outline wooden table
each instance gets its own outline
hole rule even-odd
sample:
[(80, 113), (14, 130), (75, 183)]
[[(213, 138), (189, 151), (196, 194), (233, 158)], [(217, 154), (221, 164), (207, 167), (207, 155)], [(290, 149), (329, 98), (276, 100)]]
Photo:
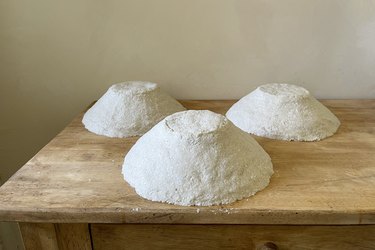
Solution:
[[(288, 142), (255, 137), (272, 158), (275, 172), (268, 187), (254, 196), (225, 206), (199, 207), (183, 207), (148, 201), (138, 196), (122, 178), (121, 171), (124, 156), (138, 138), (116, 139), (96, 135), (85, 130), (81, 123), (82, 114), (77, 117), (59, 134), (0, 188), (0, 221), (14, 221), (19, 223), (25, 245), (27, 249), (175, 249), (286, 249), (375, 249), (375, 100), (328, 100), (322, 101), (343, 122), (336, 135), (319, 142)], [(182, 101), (188, 109), (208, 109), (223, 114), (235, 101)]]

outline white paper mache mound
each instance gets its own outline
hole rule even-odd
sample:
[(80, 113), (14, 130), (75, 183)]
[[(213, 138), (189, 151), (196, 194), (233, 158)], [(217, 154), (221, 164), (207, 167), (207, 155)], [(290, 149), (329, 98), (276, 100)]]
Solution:
[(205, 110), (196, 111), (190, 110), (176, 113), (167, 117), (140, 138), (127, 154), (125, 158), (122, 171), (124, 178), (135, 190), (141, 196), (149, 200), (181, 205), (205, 205), (226, 204), (253, 195), (267, 186), (273, 173), (273, 167), (270, 157), (252, 137), (235, 126), (224, 116)]
[(308, 90), (296, 85), (278, 83), (262, 85), (252, 92), (235, 103), (228, 111), (226, 115), (236, 126), (249, 133), (259, 136), (283, 140), (308, 141), (317, 141), (333, 135), (337, 130), (340, 125), (338, 118), (327, 108), (313, 97)]
[(82, 121), (86, 128), (93, 133), (110, 137), (128, 137), (142, 135), (150, 129), (161, 120), (167, 116), (174, 113), (185, 109), (180, 103), (159, 88), (156, 83), (136, 81), (129, 81), (112, 85), (108, 90), (85, 114)]

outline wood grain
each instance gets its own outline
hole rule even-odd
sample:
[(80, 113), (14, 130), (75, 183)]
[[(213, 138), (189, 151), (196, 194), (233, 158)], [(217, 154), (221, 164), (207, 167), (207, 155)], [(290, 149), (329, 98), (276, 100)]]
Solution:
[(62, 224), (55, 224), (55, 227), (59, 249), (60, 250), (75, 250), (73, 249), (82, 250), (87, 250), (92, 249), (91, 243), (91, 239), (89, 231), (89, 225), (84, 223), (80, 224), (68, 224), (64, 223)]
[[(148, 201), (139, 197), (123, 179), (121, 173), (121, 166), (125, 155), (138, 138), (116, 139), (96, 135), (85, 130), (81, 123), (82, 114), (75, 119), (6, 183), (0, 189), (0, 221), (50, 222), (69, 223), (73, 222), (120, 223), (219, 224), (375, 224), (375, 100), (328, 100), (323, 102), (343, 122), (336, 135), (319, 142), (287, 142), (255, 137), (272, 158), (275, 172), (268, 187), (254, 196), (225, 206), (201, 207), (183, 207)], [(183, 105), (190, 109), (208, 109), (224, 114), (234, 101), (182, 101)]]
[(25, 249), (26, 250), (59, 250), (57, 239), (54, 224), (48, 223), (19, 223), (21, 233)]
[(95, 250), (108, 249), (150, 249), (154, 250), (161, 249), (197, 250), (216, 249), (277, 249), (281, 250), (286, 249), (335, 249), (346, 250), (375, 249), (374, 234), (375, 236), (375, 226), (265, 226), (243, 225), (134, 225), (130, 224), (124, 225), (92, 224), (93, 245)]
[(89, 231), (89, 224), (63, 224), (41, 223), (19, 223), (20, 228), (24, 244), (26, 250), (87, 250), (92, 249), (91, 242), (91, 237)]

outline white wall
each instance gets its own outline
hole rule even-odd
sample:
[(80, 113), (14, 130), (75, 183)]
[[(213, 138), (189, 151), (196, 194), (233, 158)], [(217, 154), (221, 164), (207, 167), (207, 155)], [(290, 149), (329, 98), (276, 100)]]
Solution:
[(73, 116), (104, 92), (111, 83), (135, 79), (155, 81), (177, 98), (188, 99), (223, 99), (238, 98), (246, 94), (258, 84), (272, 82), (287, 82), (300, 84), (320, 98), (375, 98), (375, 1), (371, 0), (164, 0), (109, 0), (105, 1), (81, 0), (54, 1), (50, 0), (1, 0), (0, 5), (0, 177), (3, 182), (73, 118)]
[(69, 1), (50, 1), (4, 0), (0, 2), (1, 20), (1, 80), (7, 91), (13, 90), (25, 95), (38, 95), (45, 102), (53, 100), (63, 101), (68, 97), (74, 104), (88, 102), (97, 97), (112, 83), (132, 79), (144, 79), (159, 82), (167, 90), (177, 97), (198, 99), (239, 98), (260, 83), (273, 82), (289, 82), (301, 84), (321, 98), (369, 98), (375, 96), (375, 1), (353, 0), (293, 0), (276, 1), (272, 0), (251, 1), (247, 0), (183, 0)]

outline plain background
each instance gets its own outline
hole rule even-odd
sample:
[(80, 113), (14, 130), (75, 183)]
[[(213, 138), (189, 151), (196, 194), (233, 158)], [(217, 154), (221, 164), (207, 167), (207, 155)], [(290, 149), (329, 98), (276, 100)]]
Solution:
[[(0, 179), (2, 184), (71, 120), (91, 102), (100, 97), (111, 84), (127, 80), (147, 80), (159, 83), (168, 92), (178, 99), (230, 99), (242, 97), (260, 84), (272, 82), (285, 82), (303, 85), (319, 98), (375, 98), (375, 0), (285, 0), (281, 1), (261, 0), (118, 0), (97, 1), (71, 0), (60, 1), (46, 0), (1, 0), (0, 5)], [(0, 223), (0, 249), (22, 248), (17, 229), (12, 223)]]

